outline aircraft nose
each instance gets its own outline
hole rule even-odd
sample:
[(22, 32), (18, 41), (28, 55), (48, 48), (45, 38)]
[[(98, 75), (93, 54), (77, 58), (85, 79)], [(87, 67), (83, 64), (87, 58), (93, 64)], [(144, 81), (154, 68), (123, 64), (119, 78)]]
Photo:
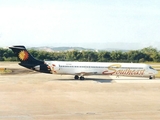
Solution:
[(157, 74), (158, 72), (156, 69), (154, 73)]

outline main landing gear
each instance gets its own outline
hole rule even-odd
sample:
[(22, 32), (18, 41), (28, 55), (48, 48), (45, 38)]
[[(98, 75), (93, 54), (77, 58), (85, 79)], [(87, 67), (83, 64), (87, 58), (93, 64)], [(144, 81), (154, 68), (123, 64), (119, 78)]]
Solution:
[(79, 77), (78, 75), (75, 75), (74, 79), (78, 80), (80, 78), (81, 81), (82, 80), (86, 79), (83, 77), (85, 76), (81, 76)]

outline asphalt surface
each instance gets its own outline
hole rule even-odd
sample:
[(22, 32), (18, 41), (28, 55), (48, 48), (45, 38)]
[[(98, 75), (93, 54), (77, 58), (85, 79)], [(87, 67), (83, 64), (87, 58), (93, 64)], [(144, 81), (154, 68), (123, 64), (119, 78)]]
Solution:
[(1, 62), (0, 67), (7, 67), (11, 69), (18, 70), (18, 74), (16, 71), (14, 74), (0, 75), (0, 120), (58, 120), (62, 120), (66, 119), (71, 120), (88, 120), (92, 119), (117, 120), (152, 120), (160, 120), (160, 79), (150, 80), (148, 78), (134, 77), (121, 77), (117, 78), (116, 76), (87, 76), (85, 80), (73, 80), (74, 76), (67, 75), (65, 76), (48, 74), (38, 73), (26, 70), (16, 64), (9, 63), (2, 64)]

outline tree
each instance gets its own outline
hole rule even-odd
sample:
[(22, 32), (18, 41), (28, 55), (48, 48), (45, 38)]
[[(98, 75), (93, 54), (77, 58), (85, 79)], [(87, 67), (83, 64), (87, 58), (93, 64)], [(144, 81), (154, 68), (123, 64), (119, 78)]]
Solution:
[(105, 62), (110, 61), (111, 57), (110, 56), (110, 52), (106, 51), (102, 51), (98, 53), (98, 61), (101, 62)]
[(149, 61), (154, 61), (155, 62), (159, 60), (159, 54), (156, 48), (153, 48), (152, 46), (148, 46), (150, 47), (143, 48), (141, 51), (145, 54), (149, 56), (148, 62)]
[(120, 51), (112, 51), (110, 55), (111, 56), (111, 60), (114, 61), (122, 61), (122, 57), (123, 55), (121, 54), (124, 54)]
[[(157, 49), (150, 46), (151, 47), (144, 48), (140, 50), (132, 50), (127, 52), (117, 51), (107, 52), (109, 51), (92, 52), (94, 51), (76, 51), (58, 52), (51, 52), (34, 50), (34, 49), (29, 50), (30, 53), (37, 59), (43, 60), (47, 60), (70, 61), (92, 61), (107, 62), (111, 61), (112, 62), (144, 62), (149, 61), (156, 62), (160, 62), (160, 53)], [(0, 61), (15, 61), (19, 60), (17, 58), (11, 50), (9, 49), (0, 48)]]

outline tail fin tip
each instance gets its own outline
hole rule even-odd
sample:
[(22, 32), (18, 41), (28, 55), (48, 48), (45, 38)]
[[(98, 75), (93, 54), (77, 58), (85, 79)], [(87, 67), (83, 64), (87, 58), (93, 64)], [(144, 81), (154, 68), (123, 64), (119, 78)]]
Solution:
[(8, 48), (13, 49), (15, 48), (16, 50), (17, 48), (20, 49), (26, 49), (25, 46), (21, 45), (15, 45)]

